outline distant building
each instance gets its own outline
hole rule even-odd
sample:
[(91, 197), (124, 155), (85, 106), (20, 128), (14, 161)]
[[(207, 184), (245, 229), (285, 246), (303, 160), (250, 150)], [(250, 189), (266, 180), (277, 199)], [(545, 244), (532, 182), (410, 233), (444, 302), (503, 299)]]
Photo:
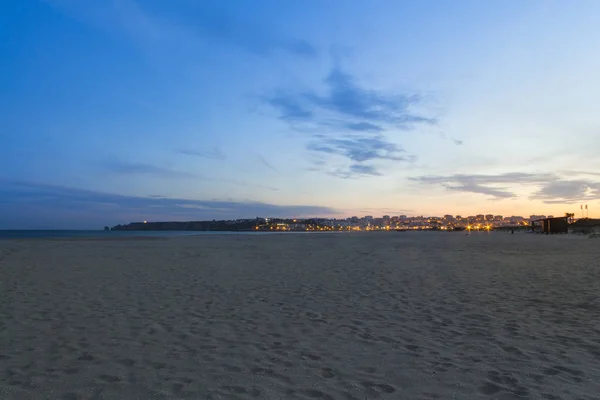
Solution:
[(492, 214), (488, 214), (486, 215), (485, 216), (485, 220), (488, 221), (493, 221), (494, 217)]
[(494, 221), (501, 221), (503, 220), (503, 216), (501, 215), (497, 215), (495, 216), (494, 217)]

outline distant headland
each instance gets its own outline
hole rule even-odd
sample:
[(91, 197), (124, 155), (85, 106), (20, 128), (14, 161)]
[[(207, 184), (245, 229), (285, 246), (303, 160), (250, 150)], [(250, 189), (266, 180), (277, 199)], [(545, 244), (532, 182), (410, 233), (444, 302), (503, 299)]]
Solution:
[(134, 222), (124, 225), (117, 225), (105, 230), (120, 231), (252, 231), (256, 225), (256, 220), (236, 221), (230, 221), (222, 220), (218, 221), (214, 220), (212, 221), (183, 221), (155, 222)]
[(239, 232), (270, 231), (320, 231), (349, 230), (340, 223), (332, 223), (330, 219), (296, 219), (274, 218), (256, 218), (252, 219), (224, 220), (200, 221), (185, 221), (151, 222), (146, 221), (140, 222), (134, 222), (124, 225), (118, 225), (111, 228), (106, 227), (105, 230), (120, 231), (226, 231)]

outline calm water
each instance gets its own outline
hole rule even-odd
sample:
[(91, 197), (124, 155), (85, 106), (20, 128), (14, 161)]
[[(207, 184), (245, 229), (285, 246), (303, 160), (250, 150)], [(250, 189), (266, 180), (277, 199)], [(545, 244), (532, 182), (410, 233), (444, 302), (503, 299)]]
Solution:
[(100, 230), (11, 230), (0, 230), (0, 240), (5, 239), (49, 238), (73, 238), (90, 237), (94, 238), (103, 237), (136, 237), (140, 236), (163, 237), (172, 237), (210, 234), (215, 235), (250, 234), (256, 234), (259, 232), (226, 232), (212, 231), (208, 232), (198, 231), (109, 231), (107, 232)]
[(240, 232), (234, 231), (116, 231), (90, 230), (0, 230), (0, 240), (5, 239), (65, 238), (84, 238), (88, 237), (92, 238), (111, 237), (172, 237), (202, 235), (274, 235), (283, 234), (287, 235), (292, 234), (337, 234), (341, 232), (305, 232), (301, 231), (295, 232), (262, 232), (244, 231)]

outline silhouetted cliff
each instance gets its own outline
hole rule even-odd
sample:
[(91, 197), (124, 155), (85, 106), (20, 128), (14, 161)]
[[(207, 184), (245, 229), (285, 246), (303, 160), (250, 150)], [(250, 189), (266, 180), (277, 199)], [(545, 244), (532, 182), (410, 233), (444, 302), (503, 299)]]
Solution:
[(111, 230), (120, 231), (199, 231), (252, 231), (256, 223), (252, 221), (243, 221), (239, 222), (235, 221), (196, 221), (180, 222), (174, 221), (172, 222), (135, 222), (124, 225), (118, 225), (111, 228)]

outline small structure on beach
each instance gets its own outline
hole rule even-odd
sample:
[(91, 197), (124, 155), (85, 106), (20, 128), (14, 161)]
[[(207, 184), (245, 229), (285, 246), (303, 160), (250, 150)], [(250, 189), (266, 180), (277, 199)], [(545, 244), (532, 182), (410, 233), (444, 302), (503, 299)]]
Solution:
[(548, 234), (568, 233), (569, 225), (568, 217), (553, 217), (551, 218), (545, 218), (532, 221), (532, 230), (535, 231), (535, 227), (538, 226), (540, 227), (542, 232)]

